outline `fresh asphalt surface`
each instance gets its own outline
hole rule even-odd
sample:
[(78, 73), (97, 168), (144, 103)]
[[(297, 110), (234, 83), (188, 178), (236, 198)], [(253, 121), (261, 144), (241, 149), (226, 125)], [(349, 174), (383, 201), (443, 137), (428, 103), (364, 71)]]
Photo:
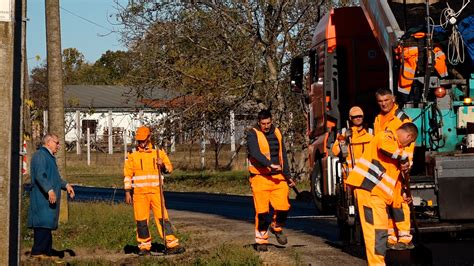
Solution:
[[(447, 234), (425, 235), (420, 235), (421, 243), (411, 252), (406, 251), (400, 252), (387, 252), (387, 264), (404, 265), (416, 264), (421, 265), (474, 265), (474, 235), (471, 233), (459, 235), (455, 238)], [(251, 196), (241, 196), (221, 194), (190, 192), (165, 192), (166, 206), (170, 209), (217, 215), (230, 219), (253, 222), (254, 218), (253, 200)], [(331, 216), (319, 215), (313, 204), (291, 200), (291, 209), (286, 227), (309, 235), (313, 235), (325, 239), (328, 245), (341, 248), (345, 253), (361, 258), (365, 257), (362, 246), (342, 246), (338, 244), (338, 231), (336, 218)], [(122, 189), (98, 188), (75, 186), (76, 197), (74, 201), (105, 201), (124, 202), (124, 193)]]

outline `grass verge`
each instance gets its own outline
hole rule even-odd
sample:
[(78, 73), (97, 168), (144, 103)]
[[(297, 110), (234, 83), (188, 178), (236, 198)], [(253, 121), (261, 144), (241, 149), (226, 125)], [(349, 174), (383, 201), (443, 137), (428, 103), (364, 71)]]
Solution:
[[(204, 171), (183, 171), (177, 168), (172, 174), (166, 177), (165, 182), (165, 189), (168, 191), (191, 192), (201, 192), (246, 195), (251, 195), (251, 191), (248, 176), (247, 170), (221, 171), (206, 170)], [(121, 157), (117, 155), (102, 155), (101, 164), (93, 164), (89, 166), (83, 162), (73, 160), (67, 164), (67, 181), (73, 184), (101, 187), (110, 187), (119, 188), (123, 187), (123, 173)], [(310, 189), (309, 181), (298, 183), (297, 187), (301, 191)], [(291, 192), (290, 197), (294, 198), (295, 194)]]
[[(69, 207), (70, 216), (67, 224), (60, 224), (59, 229), (53, 232), (53, 248), (59, 251), (73, 250), (77, 257), (67, 257), (67, 263), (71, 265), (109, 265), (118, 263), (154, 265), (158, 264), (173, 265), (260, 265), (261, 261), (257, 253), (250, 247), (245, 247), (232, 243), (217, 244), (209, 246), (202, 253), (202, 249), (190, 250), (178, 256), (156, 257), (138, 257), (124, 254), (126, 249), (136, 248), (135, 229), (132, 207), (124, 204), (111, 204), (98, 202), (92, 203), (84, 203), (70, 202)], [(200, 243), (211, 243), (212, 239), (202, 233), (201, 229), (178, 224), (177, 235), (184, 246), (194, 246), (198, 247)], [(32, 230), (26, 228), (26, 222), (28, 198), (24, 198), (22, 212), (22, 228), (21, 233), (22, 255), (30, 250), (33, 243), (33, 235)], [(153, 242), (161, 242), (154, 222), (150, 227), (150, 232), (153, 238)], [(27, 264), (26, 257), (23, 257), (23, 262)]]

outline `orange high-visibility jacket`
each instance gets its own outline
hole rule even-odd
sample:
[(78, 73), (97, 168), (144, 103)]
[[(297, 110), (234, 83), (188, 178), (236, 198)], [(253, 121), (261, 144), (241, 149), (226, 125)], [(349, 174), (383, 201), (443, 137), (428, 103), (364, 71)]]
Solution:
[[(262, 154), (269, 160), (271, 160), (270, 147), (268, 142), (263, 132), (255, 128), (253, 128), (256, 134), (259, 147)], [(261, 166), (257, 161), (257, 160), (249, 156), (248, 161), (249, 159), (249, 164), (248, 169), (251, 174), (260, 175), (271, 175), (271, 168), (269, 167)], [(282, 145), (282, 135), (279, 129), (275, 128), (274, 134), (278, 140), (279, 146), (279, 156), (280, 166), (284, 166), (283, 154), (282, 153), (283, 149)]]
[[(384, 131), (388, 130), (394, 132), (403, 124), (408, 122), (412, 122), (411, 118), (395, 103), (394, 106), (390, 112), (384, 115), (382, 114), (378, 114), (375, 119), (374, 124), (374, 134)], [(415, 143), (413, 143), (404, 149), (408, 153), (410, 162), (412, 161), (414, 149), (415, 147)]]
[[(352, 152), (349, 150), (346, 160), (348, 164), (349, 170), (353, 168), (352, 161), (352, 154), (353, 154), (355, 158), (354, 162), (354, 166), (362, 155), (369, 143), (373, 137), (372, 130), (363, 128), (359, 130), (356, 126), (351, 127), (352, 134), (351, 139), (351, 144), (347, 143), (349, 149), (352, 148)], [(340, 142), (337, 138), (333, 145), (332, 151), (335, 156), (338, 156), (341, 151)], [(345, 139), (345, 127), (341, 133), (341, 134)]]
[[(403, 60), (403, 68), (400, 74), (398, 84), (398, 92), (408, 95), (410, 93), (413, 82), (417, 68), (418, 57), (419, 51), (417, 46), (411, 46), (409, 47), (397, 48), (397, 52), (401, 53), (400, 60)], [(440, 47), (436, 46), (433, 48), (434, 56), (434, 66), (436, 70), (441, 77), (447, 77), (448, 75), (446, 61), (446, 56)], [(421, 32), (412, 34), (412, 38), (413, 37), (417, 39), (424, 38), (426, 34)]]
[(138, 150), (128, 155), (124, 165), (124, 186), (125, 190), (130, 190), (133, 188), (134, 193), (159, 193), (160, 176), (163, 171), (172, 172), (173, 168), (171, 163), (165, 151), (161, 150), (158, 150), (158, 156), (162, 159), (165, 169), (158, 169), (157, 160), (157, 151), (150, 143), (146, 149), (138, 148)]
[(395, 205), (400, 205), (402, 201), (401, 195), (394, 192), (396, 186), (399, 182), (398, 178), (400, 173), (399, 164), (408, 161), (408, 155), (399, 144), (395, 134), (391, 131), (387, 130), (376, 134), (361, 157), (353, 170), (349, 174), (346, 180), (346, 184), (357, 188), (361, 188), (371, 192), (371, 193), (380, 197), (389, 205), (393, 203)]

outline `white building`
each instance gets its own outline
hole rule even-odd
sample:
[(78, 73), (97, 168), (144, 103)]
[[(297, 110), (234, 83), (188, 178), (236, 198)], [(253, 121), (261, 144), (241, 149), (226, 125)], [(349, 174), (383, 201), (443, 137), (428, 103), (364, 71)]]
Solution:
[[(88, 126), (94, 143), (107, 142), (109, 126), (112, 128), (114, 143), (123, 143), (123, 136), (127, 137), (127, 144), (133, 140), (133, 135), (137, 127), (146, 124), (152, 124), (164, 116), (166, 110), (148, 107), (141, 101), (131, 95), (131, 88), (122, 86), (73, 85), (67, 85), (65, 88), (65, 122), (66, 134), (65, 138), (66, 142), (74, 142), (81, 139), (83, 144), (85, 140)], [(155, 99), (169, 100), (176, 96), (166, 90), (154, 89), (152, 97)]]

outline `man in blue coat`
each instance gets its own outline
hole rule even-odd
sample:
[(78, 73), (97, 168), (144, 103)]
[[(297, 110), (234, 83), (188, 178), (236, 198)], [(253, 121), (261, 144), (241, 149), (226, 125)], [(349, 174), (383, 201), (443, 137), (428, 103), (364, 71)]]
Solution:
[(66, 190), (72, 199), (75, 194), (71, 185), (61, 178), (57, 167), (55, 155), (58, 150), (60, 143), (56, 134), (47, 133), (42, 140), (42, 147), (32, 156), (30, 172), (32, 189), (30, 195), (30, 201), (28, 221), (28, 227), (34, 229), (34, 242), (31, 253), (32, 258), (45, 259), (51, 257), (52, 243), (52, 230), (57, 229), (59, 216), (61, 189)]

